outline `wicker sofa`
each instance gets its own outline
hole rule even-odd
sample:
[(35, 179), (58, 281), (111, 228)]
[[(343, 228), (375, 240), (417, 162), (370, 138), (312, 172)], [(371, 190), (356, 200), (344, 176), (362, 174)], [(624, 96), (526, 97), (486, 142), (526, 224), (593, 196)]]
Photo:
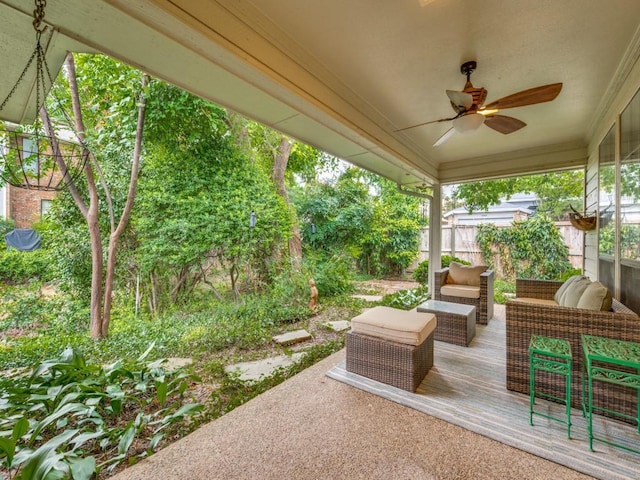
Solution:
[[(506, 302), (506, 377), (507, 389), (529, 394), (529, 368), (528, 347), (531, 335), (535, 334), (549, 337), (566, 339), (571, 343), (573, 362), (572, 387), (572, 405), (579, 408), (581, 399), (582, 347), (580, 341), (581, 334), (594, 335), (636, 342), (640, 342), (640, 317), (621, 303), (613, 299), (611, 311), (597, 311), (546, 304), (529, 303), (518, 299), (526, 298), (553, 301), (555, 293), (564, 282), (522, 279), (516, 279), (516, 299)], [(594, 404), (619, 412), (634, 416), (637, 412), (636, 394), (632, 390), (598, 382), (594, 382)], [(543, 392), (560, 397), (564, 396), (564, 380), (561, 376), (543, 373), (536, 377), (536, 390), (540, 387)]]
[(445, 268), (435, 272), (433, 300), (445, 301), (455, 303), (471, 305), (476, 306), (476, 323), (486, 325), (493, 316), (494, 306), (494, 272), (491, 270), (487, 270), (480, 274), (480, 289), (478, 298), (472, 298), (442, 294), (441, 288), (448, 284), (449, 268)]

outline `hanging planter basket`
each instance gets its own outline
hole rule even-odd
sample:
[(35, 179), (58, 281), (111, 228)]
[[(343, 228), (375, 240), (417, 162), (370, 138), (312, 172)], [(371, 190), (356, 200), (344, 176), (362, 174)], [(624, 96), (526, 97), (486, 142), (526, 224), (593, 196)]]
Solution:
[[(45, 50), (42, 45), (42, 36), (49, 27), (43, 25), (45, 0), (36, 0), (35, 5), (33, 26), (36, 36), (36, 45), (20, 76), (0, 106), (1, 112), (31, 68), (35, 68), (35, 92), (36, 98), (34, 124), (25, 126), (0, 122), (0, 178), (10, 185), (21, 188), (50, 191), (62, 190), (81, 176), (89, 156), (90, 152), (73, 130), (72, 123), (62, 108), (60, 101), (56, 101), (55, 122), (51, 121), (45, 105), (45, 98), (54, 81), (46, 61)], [(69, 126), (62, 126), (58, 123), (63, 119)]]
[(572, 212), (569, 212), (569, 218), (572, 225), (576, 228), (582, 231), (590, 231), (595, 229), (597, 225), (597, 216), (595, 213), (590, 215), (584, 215), (578, 212), (570, 205)]
[[(30, 133), (22, 128), (10, 129), (6, 127), (0, 129), (0, 176), (8, 184), (20, 188), (48, 191), (62, 190), (71, 182), (77, 180), (81, 175), (89, 154), (88, 150), (78, 142), (68, 141), (61, 141), (62, 134), (53, 134), (57, 137), (52, 140), (47, 134)], [(63, 162), (56, 162), (55, 148), (59, 148), (58, 154)]]

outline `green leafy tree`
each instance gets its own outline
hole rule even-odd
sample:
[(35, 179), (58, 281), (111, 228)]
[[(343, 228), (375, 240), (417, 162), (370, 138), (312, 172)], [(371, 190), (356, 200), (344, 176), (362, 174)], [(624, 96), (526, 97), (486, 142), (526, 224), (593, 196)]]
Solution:
[[(296, 205), (299, 217), (306, 220), (305, 237), (310, 239), (311, 246), (325, 252), (329, 255), (337, 251), (347, 252), (352, 258), (358, 257), (361, 251), (358, 239), (365, 235), (373, 220), (374, 214), (374, 207), (368, 191), (368, 186), (359, 178), (360, 172), (354, 168), (350, 168), (340, 176), (335, 182), (329, 183), (315, 181), (307, 184), (304, 189), (298, 189), (294, 200)], [(316, 233), (312, 234), (310, 230), (310, 224), (315, 225)]]
[[(79, 138), (91, 145), (93, 152), (85, 165), (83, 179), (68, 182), (68, 193), (87, 226), (91, 259), (91, 272), (90, 329), (92, 337), (96, 339), (107, 337), (112, 307), (117, 252), (122, 238), (127, 228), (135, 197), (141, 154), (146, 101), (144, 94), (149, 77), (98, 56), (79, 56), (78, 70), (73, 55), (68, 54), (65, 61), (65, 75), (57, 88), (68, 88), (67, 95), (61, 100), (71, 106), (75, 131)], [(114, 201), (117, 197), (112, 194), (112, 188), (100, 164), (106, 158), (110, 158), (127, 174), (118, 178), (128, 178), (119, 203)], [(61, 147), (55, 142), (52, 146), (55, 161), (62, 172), (67, 170)], [(54, 138), (51, 119), (44, 107), (41, 111), (43, 123), (50, 137)], [(124, 69), (131, 77), (137, 78), (137, 88), (126, 82), (121, 73)], [(119, 96), (105, 100), (101, 100), (101, 95), (122, 93), (123, 87), (127, 92), (125, 97)], [(100, 227), (108, 223), (108, 234)], [(103, 219), (104, 208), (108, 219)], [(83, 83), (88, 78), (92, 78), (91, 82)]]
[(370, 176), (372, 183), (378, 187), (378, 194), (374, 199), (373, 221), (370, 227), (359, 241), (362, 251), (359, 261), (361, 265), (361, 269), (367, 273), (377, 275), (399, 274), (407, 268), (418, 256), (421, 222), (419, 211), (420, 200), (415, 197), (410, 197), (398, 192), (396, 185), (392, 182), (377, 176)]
[(502, 198), (508, 198), (517, 193), (534, 193), (540, 200), (539, 210), (547, 213), (557, 218), (563, 216), (569, 209), (569, 204), (580, 206), (578, 210), (582, 209), (582, 197), (584, 189), (584, 173), (581, 169), (576, 171), (559, 172), (510, 178), (463, 184), (456, 186), (453, 195), (454, 199), (462, 201), (469, 211), (485, 210), (491, 205), (498, 205)]
[[(171, 86), (158, 84), (154, 87), (152, 104), (160, 102), (165, 108), (150, 109), (146, 140), (148, 152), (135, 221), (139, 259), (144, 277), (151, 279), (152, 298), (159, 298), (159, 280), (164, 283), (172, 301), (191, 292), (201, 282), (207, 283), (219, 297), (209, 277), (218, 268), (226, 272), (231, 281), (231, 289), (238, 300), (240, 287), (238, 280), (242, 267), (257, 263), (257, 259), (268, 259), (276, 244), (286, 240), (291, 221), (284, 203), (272, 187), (268, 176), (246, 154), (238, 145), (237, 138), (230, 134), (227, 113), (221, 108)], [(255, 228), (249, 225), (251, 211), (256, 213)]]
[[(349, 253), (363, 272), (376, 275), (397, 274), (407, 267), (417, 256), (421, 223), (419, 211), (419, 199), (401, 194), (393, 183), (355, 167), (350, 167), (334, 183), (314, 182), (306, 185), (304, 191), (298, 191), (296, 201), (299, 217), (306, 220), (305, 237), (310, 239), (310, 246), (330, 254), (337, 251)], [(310, 224), (315, 225), (316, 233), (311, 234)]]
[[(296, 141), (281, 133), (254, 122), (246, 121), (246, 128), (251, 145), (252, 155), (270, 176), (276, 191), (286, 204), (291, 218), (291, 231), (288, 242), (288, 254), (293, 268), (299, 271), (302, 261), (302, 240), (299, 223), (295, 208), (291, 203), (289, 191), (296, 183), (296, 176), (303, 179), (313, 178), (316, 170), (327, 158), (322, 152), (308, 145)], [(273, 256), (278, 257), (280, 252), (276, 250)]]

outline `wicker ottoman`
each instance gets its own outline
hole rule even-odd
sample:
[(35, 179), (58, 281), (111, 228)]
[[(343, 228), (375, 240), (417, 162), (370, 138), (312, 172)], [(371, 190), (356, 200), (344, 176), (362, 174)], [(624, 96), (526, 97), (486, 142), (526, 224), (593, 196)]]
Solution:
[(476, 310), (475, 306), (435, 300), (429, 300), (417, 307), (417, 312), (426, 312), (435, 314), (437, 318), (437, 326), (434, 336), (436, 340), (458, 345), (467, 346), (475, 336), (476, 328)]
[(433, 347), (434, 333), (437, 322), (435, 315), (395, 309), (388, 307), (375, 307), (352, 319), (352, 329), (347, 335), (347, 351), (346, 370), (408, 391), (415, 391), (433, 365)]

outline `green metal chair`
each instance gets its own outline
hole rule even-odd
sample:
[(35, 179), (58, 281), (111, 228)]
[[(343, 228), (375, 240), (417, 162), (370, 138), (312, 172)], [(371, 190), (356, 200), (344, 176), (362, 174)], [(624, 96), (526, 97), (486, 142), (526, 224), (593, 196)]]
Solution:
[[(567, 428), (567, 436), (570, 440), (571, 418), (571, 387), (572, 365), (572, 355), (570, 343), (566, 340), (535, 335), (530, 339), (529, 352), (530, 388), (530, 425), (534, 426), (533, 415), (537, 415), (565, 424)], [(535, 375), (536, 371), (546, 372), (565, 376), (566, 381), (565, 398), (561, 398), (542, 392), (538, 392), (539, 397), (566, 404), (566, 418), (561, 418), (551, 415), (534, 411), (536, 393), (535, 386)]]

